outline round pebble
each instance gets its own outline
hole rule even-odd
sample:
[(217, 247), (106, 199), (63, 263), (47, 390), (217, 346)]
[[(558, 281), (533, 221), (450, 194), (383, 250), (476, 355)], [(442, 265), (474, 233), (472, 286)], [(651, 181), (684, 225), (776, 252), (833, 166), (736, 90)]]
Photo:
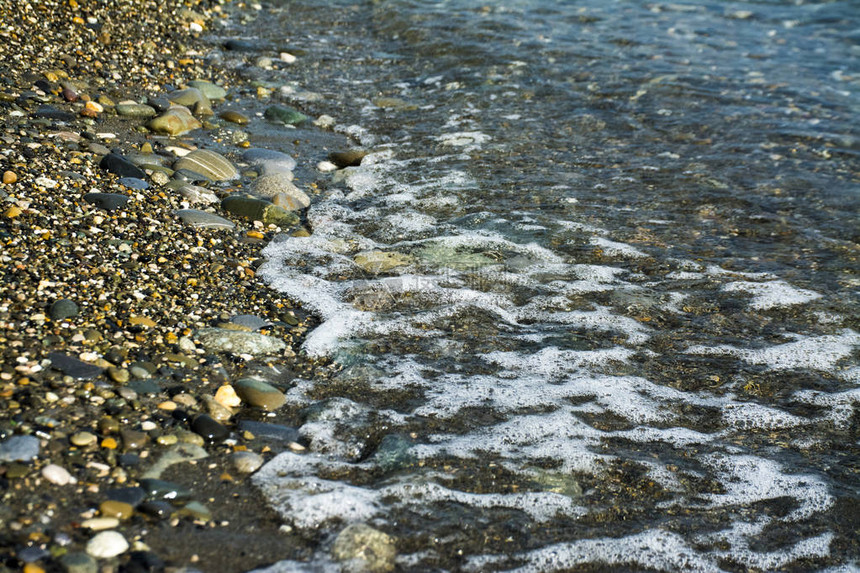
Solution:
[(101, 503), (98, 509), (103, 517), (114, 517), (121, 520), (131, 517), (134, 511), (132, 505), (124, 502), (113, 500), (108, 500)]
[(62, 486), (71, 483), (76, 483), (77, 480), (64, 468), (55, 464), (49, 464), (42, 469), (41, 472), (42, 476), (48, 481), (54, 484)]
[(74, 445), (80, 447), (85, 447), (94, 444), (97, 440), (97, 436), (92, 433), (85, 431), (74, 433), (70, 438), (70, 442)]
[(2, 180), (4, 184), (10, 185), (15, 183), (19, 179), (15, 172), (8, 170), (3, 173)]
[(245, 452), (236, 452), (231, 455), (231, 461), (237, 472), (247, 474), (251, 474), (261, 467), (264, 461), (263, 457), (257, 453), (244, 451)]
[(86, 550), (89, 555), (98, 558), (109, 558), (114, 557), (123, 553), (129, 548), (129, 544), (121, 534), (115, 531), (103, 531), (95, 536), (87, 543)]

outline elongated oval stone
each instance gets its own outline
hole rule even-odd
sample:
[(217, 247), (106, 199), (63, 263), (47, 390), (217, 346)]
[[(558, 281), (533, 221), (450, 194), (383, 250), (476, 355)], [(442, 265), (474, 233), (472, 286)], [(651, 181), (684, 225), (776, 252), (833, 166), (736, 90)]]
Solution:
[(200, 149), (191, 152), (176, 161), (173, 167), (175, 171), (182, 169), (186, 169), (203, 175), (214, 181), (222, 181), (233, 180), (239, 176), (238, 171), (228, 159), (212, 150)]
[(235, 227), (234, 223), (224, 218), (214, 214), (194, 209), (184, 209), (175, 211), (175, 213), (182, 221), (195, 227), (221, 229), (231, 229)]
[(188, 87), (198, 89), (210, 100), (222, 100), (226, 98), (227, 92), (223, 87), (205, 80), (195, 80), (188, 82)]
[(283, 340), (273, 337), (256, 333), (245, 332), (216, 328), (204, 328), (196, 332), (196, 338), (210, 351), (257, 355), (278, 354), (288, 347)]
[(265, 162), (270, 164), (283, 166), (287, 170), (291, 171), (296, 168), (297, 163), (295, 159), (289, 155), (280, 151), (261, 148), (249, 148), (242, 153), (242, 160), (252, 165), (257, 165)]
[(309, 197), (302, 191), (292, 183), (292, 176), (281, 173), (274, 173), (259, 177), (254, 181), (253, 188), (254, 195), (265, 198), (271, 199), (280, 194), (285, 195), (288, 200), (280, 205), (288, 210), (296, 210), (307, 208), (311, 202)]
[(126, 103), (120, 103), (115, 108), (118, 115), (133, 118), (149, 118), (155, 116), (157, 112), (154, 108), (146, 104), (134, 103), (124, 104)]
[(262, 381), (250, 378), (245, 378), (239, 380), (233, 384), (235, 390), (244, 403), (257, 407), (270, 411), (275, 410), (283, 405), (286, 401), (284, 394), (274, 387)]

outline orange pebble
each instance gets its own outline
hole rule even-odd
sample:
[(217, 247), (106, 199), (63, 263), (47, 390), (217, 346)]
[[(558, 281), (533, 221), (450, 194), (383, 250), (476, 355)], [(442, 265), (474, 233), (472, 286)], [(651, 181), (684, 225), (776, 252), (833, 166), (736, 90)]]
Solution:
[(101, 442), (101, 446), (104, 448), (109, 449), (116, 449), (118, 445), (116, 440), (115, 439), (111, 437), (107, 437)]
[(3, 174), (2, 179), (3, 183), (8, 185), (17, 182), (18, 178), (16, 172), (6, 170)]

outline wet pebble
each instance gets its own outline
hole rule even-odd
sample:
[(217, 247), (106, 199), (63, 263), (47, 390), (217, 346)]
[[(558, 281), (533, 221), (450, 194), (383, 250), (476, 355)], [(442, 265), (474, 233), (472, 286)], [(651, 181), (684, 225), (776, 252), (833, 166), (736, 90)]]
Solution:
[(130, 547), (127, 541), (120, 532), (112, 531), (103, 531), (91, 539), (86, 546), (86, 552), (93, 557), (98, 558), (111, 558), (123, 553)]
[(219, 113), (219, 117), (224, 120), (239, 125), (245, 125), (249, 123), (250, 119), (249, 117), (242, 113), (234, 110), (226, 110)]
[(267, 107), (264, 113), (265, 118), (272, 122), (287, 125), (297, 125), (309, 120), (308, 116), (289, 106), (278, 104)]
[(74, 434), (69, 438), (70, 442), (74, 445), (78, 447), (87, 447), (96, 443), (97, 439), (98, 439), (96, 435), (90, 432), (86, 431), (82, 431)]
[(380, 572), (393, 571), (395, 565), (396, 549), (393, 539), (388, 535), (363, 523), (353, 523), (344, 528), (338, 535), (332, 547), (332, 555), (338, 562), (350, 562), (350, 571)]
[(98, 565), (95, 559), (85, 553), (79, 552), (73, 552), (60, 556), (59, 561), (66, 573), (98, 573)]
[(133, 177), (143, 179), (147, 174), (133, 163), (124, 157), (116, 153), (111, 152), (106, 155), (100, 160), (99, 165), (102, 168), (121, 177)]
[(188, 82), (188, 87), (197, 89), (206, 97), (210, 100), (221, 100), (225, 99), (227, 95), (227, 91), (221, 86), (205, 80), (195, 80)]
[(63, 486), (72, 483), (76, 483), (77, 480), (64, 468), (55, 464), (50, 464), (41, 469), (41, 475), (48, 481), (56, 485)]
[(123, 503), (133, 507), (135, 507), (144, 501), (146, 497), (146, 491), (140, 487), (133, 486), (131, 487), (116, 488), (105, 491), (105, 496), (110, 500)]
[(178, 159), (174, 164), (173, 168), (177, 171), (185, 169), (198, 173), (214, 181), (225, 181), (234, 179), (239, 176), (238, 172), (229, 160), (223, 156), (210, 150), (200, 149), (202, 150), (196, 150)]
[(362, 149), (350, 149), (352, 150), (331, 152), (328, 157), (329, 160), (341, 169), (346, 167), (359, 166), (363, 158), (367, 155), (367, 151)]
[(175, 91), (166, 96), (172, 102), (184, 106), (193, 111), (195, 116), (200, 117), (207, 117), (213, 114), (210, 101), (199, 89), (192, 87)]
[(60, 299), (51, 304), (49, 315), (53, 321), (58, 321), (77, 316), (80, 310), (78, 305), (73, 301), (69, 299)]
[(292, 183), (292, 174), (288, 175), (283, 173), (272, 173), (274, 174), (264, 175), (256, 179), (253, 185), (253, 192), (256, 196), (271, 199), (282, 194), (286, 199), (286, 204), (279, 205), (288, 210), (298, 210), (306, 208), (310, 206), (310, 198), (302, 191)]
[(148, 501), (141, 504), (138, 509), (143, 514), (158, 518), (167, 518), (176, 510), (172, 505), (165, 501), (159, 500), (154, 501)]
[(238, 452), (234, 452), (230, 458), (233, 465), (237, 472), (245, 474), (251, 474), (261, 467), (264, 461), (263, 457), (257, 453), (245, 451)]
[(220, 352), (228, 352), (236, 354), (246, 354), (257, 355), (278, 354), (284, 351), (287, 347), (286, 343), (280, 339), (257, 333), (236, 331), (217, 328), (204, 328), (196, 332), (196, 337), (204, 347), (211, 351)]
[(51, 352), (48, 356), (51, 362), (51, 366), (67, 375), (80, 380), (87, 380), (98, 376), (103, 372), (103, 368), (80, 360), (76, 358), (60, 352)]
[(264, 382), (249, 378), (245, 378), (237, 381), (233, 385), (237, 394), (243, 401), (249, 405), (261, 408), (269, 411), (278, 409), (285, 403), (286, 399), (283, 393), (276, 388)]
[(181, 135), (193, 130), (201, 128), (203, 126), (201, 122), (192, 115), (187, 109), (180, 107), (174, 107), (161, 115), (152, 119), (147, 125), (152, 131), (159, 133), (164, 133), (170, 135)]
[(154, 108), (146, 104), (122, 102), (116, 105), (115, 109), (118, 115), (136, 119), (147, 119), (155, 116), (157, 112)]
[(97, 192), (92, 192), (84, 194), (84, 200), (89, 203), (109, 212), (119, 209), (125, 206), (129, 200), (128, 196), (122, 194)]
[(121, 501), (113, 500), (106, 500), (99, 505), (99, 511), (103, 517), (114, 517), (120, 520), (124, 520), (130, 518), (134, 512), (133, 505)]
[(194, 419), (191, 425), (191, 429), (196, 433), (204, 438), (207, 442), (218, 443), (229, 437), (229, 430), (223, 425), (208, 414), (199, 414)]
[(236, 226), (232, 221), (211, 213), (194, 209), (182, 209), (174, 212), (182, 221), (195, 227), (204, 228), (212, 228), (231, 229)]
[(300, 218), (294, 213), (263, 199), (238, 195), (231, 195), (221, 200), (221, 207), (226, 211), (237, 216), (283, 227), (290, 227), (300, 224)]
[(280, 151), (261, 148), (249, 148), (243, 152), (242, 157), (243, 161), (253, 166), (264, 163), (275, 165), (279, 165), (290, 171), (294, 170), (297, 164), (295, 159), (289, 155)]
[(118, 180), (118, 183), (130, 189), (141, 190), (145, 190), (149, 188), (149, 183), (139, 178), (133, 177), (123, 177)]
[(249, 432), (257, 437), (282, 442), (295, 442), (299, 440), (299, 434), (298, 429), (278, 424), (274, 424), (249, 420), (242, 420), (239, 424), (239, 429), (244, 432)]
[(191, 492), (186, 488), (178, 484), (159, 479), (151, 478), (145, 478), (140, 480), (140, 486), (147, 492), (147, 497), (151, 500), (175, 500), (179, 501), (191, 498)]

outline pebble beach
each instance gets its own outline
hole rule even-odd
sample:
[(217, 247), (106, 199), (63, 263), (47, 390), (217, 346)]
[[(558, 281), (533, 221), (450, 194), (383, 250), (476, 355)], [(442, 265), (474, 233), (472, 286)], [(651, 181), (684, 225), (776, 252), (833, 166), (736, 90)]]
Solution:
[[(0, 571), (221, 571), (244, 571), (302, 553), (304, 541), (288, 535), (250, 487), (248, 476), (279, 451), (305, 449), (284, 410), (273, 420), (293, 377), (325, 375), (326, 367), (297, 356), (297, 348), (313, 321), (297, 305), (270, 290), (255, 276), (262, 247), (278, 233), (307, 234), (300, 217), (314, 193), (310, 180), (293, 181), (297, 155), (253, 146), (242, 128), (250, 121), (273, 122), (285, 128), (310, 118), (287, 106), (268, 105), (269, 94), (206, 60), (208, 52), (253, 60), (262, 54), (240, 38), (215, 44), (210, 31), (228, 18), (226, 5), (216, 2), (46, 0), (4, 3), (0, 20), (0, 107), (3, 117), (0, 151), (0, 353)], [(240, 109), (242, 98), (267, 104), (265, 118)], [(281, 62), (295, 56), (265, 53)]]

